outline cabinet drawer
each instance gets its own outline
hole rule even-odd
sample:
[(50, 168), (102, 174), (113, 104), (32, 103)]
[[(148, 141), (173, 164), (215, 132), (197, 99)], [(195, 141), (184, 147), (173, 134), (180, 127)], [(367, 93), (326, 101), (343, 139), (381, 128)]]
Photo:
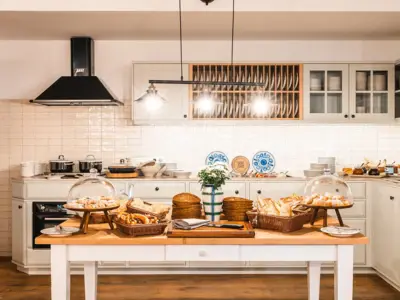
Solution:
[(66, 182), (51, 182), (53, 183), (45, 182), (34, 182), (26, 184), (26, 192), (25, 199), (55, 199), (59, 200), (62, 199), (67, 199), (69, 191), (72, 186), (75, 182), (73, 181)]
[[(364, 201), (355, 201), (353, 207), (347, 209), (343, 209), (339, 210), (342, 217), (345, 218), (364, 218), (366, 213), (366, 202)], [(334, 217), (336, 217), (336, 214), (334, 210), (328, 210), (328, 214)]]
[(166, 246), (166, 259), (174, 261), (235, 261), (239, 260), (239, 246), (237, 245), (218, 246), (204, 245), (172, 245), (170, 246)]
[(281, 198), (286, 197), (294, 193), (301, 195), (304, 193), (305, 182), (273, 182), (267, 183), (250, 183), (250, 199), (256, 200), (258, 196), (264, 197), (271, 198), (275, 200), (279, 200)]
[(154, 181), (156, 182), (136, 183), (134, 185), (134, 197), (137, 197), (151, 199), (160, 199), (165, 198), (172, 199), (174, 195), (185, 192), (185, 182), (176, 182), (170, 183), (162, 182), (158, 182)]
[[(222, 188), (222, 189), (224, 193), (224, 197), (236, 196), (237, 197), (246, 197), (246, 184), (243, 182), (229, 182), (231, 183), (226, 183)], [(189, 189), (190, 193), (197, 195), (199, 197), (201, 197), (201, 186), (200, 184), (196, 182), (196, 183), (193, 182), (189, 184)]]
[(364, 182), (348, 182), (349, 185), (353, 194), (354, 199), (366, 199), (366, 183)]

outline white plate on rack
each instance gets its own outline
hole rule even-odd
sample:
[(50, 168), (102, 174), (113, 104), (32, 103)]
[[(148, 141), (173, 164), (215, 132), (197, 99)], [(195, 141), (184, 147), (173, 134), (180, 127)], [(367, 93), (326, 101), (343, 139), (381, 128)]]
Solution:
[(327, 226), (329, 227), (324, 227), (320, 229), (323, 232), (331, 236), (335, 237), (344, 238), (353, 236), (360, 233), (361, 232), (360, 229), (351, 228), (347, 227), (331, 226)]
[(299, 80), (299, 76), (300, 75), (296, 74), (296, 77), (294, 85), (294, 89), (296, 90), (298, 86)]

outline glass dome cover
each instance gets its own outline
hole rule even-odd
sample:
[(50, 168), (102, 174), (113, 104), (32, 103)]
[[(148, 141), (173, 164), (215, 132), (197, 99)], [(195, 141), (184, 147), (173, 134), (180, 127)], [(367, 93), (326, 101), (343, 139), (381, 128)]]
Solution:
[(351, 207), (354, 202), (353, 195), (349, 186), (345, 181), (338, 177), (333, 175), (324, 174), (324, 175), (316, 177), (309, 181), (306, 185), (304, 191), (304, 195), (303, 204), (310, 206), (330, 208)]
[(85, 198), (93, 200), (116, 200), (116, 190), (111, 182), (102, 177), (97, 177), (97, 169), (90, 169), (90, 177), (84, 177), (77, 181), (71, 188), (69, 192), (68, 198), (68, 202)]

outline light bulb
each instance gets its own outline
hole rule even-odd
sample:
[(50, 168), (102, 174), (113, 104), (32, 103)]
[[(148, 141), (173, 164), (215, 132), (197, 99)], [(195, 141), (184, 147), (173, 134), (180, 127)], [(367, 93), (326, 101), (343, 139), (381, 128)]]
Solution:
[(215, 103), (214, 99), (212, 97), (209, 93), (203, 93), (196, 101), (198, 109), (203, 112), (210, 112), (213, 110)]
[(252, 101), (252, 111), (258, 115), (264, 115), (268, 113), (270, 109), (271, 105), (270, 106), (270, 101), (268, 101), (268, 99), (260, 95), (261, 96), (256, 96)]
[(151, 93), (147, 95), (144, 100), (145, 100), (145, 106), (148, 111), (154, 111), (160, 109), (163, 104), (164, 100), (156, 93)]

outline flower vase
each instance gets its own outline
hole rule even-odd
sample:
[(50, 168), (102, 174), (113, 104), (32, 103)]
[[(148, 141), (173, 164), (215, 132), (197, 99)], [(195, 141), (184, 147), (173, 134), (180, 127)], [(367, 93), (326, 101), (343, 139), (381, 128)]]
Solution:
[(223, 192), (221, 188), (215, 188), (214, 185), (205, 185), (202, 189), (202, 201), (206, 218), (208, 220), (213, 222), (217, 222), (220, 221), (220, 216), (222, 211), (223, 197)]

